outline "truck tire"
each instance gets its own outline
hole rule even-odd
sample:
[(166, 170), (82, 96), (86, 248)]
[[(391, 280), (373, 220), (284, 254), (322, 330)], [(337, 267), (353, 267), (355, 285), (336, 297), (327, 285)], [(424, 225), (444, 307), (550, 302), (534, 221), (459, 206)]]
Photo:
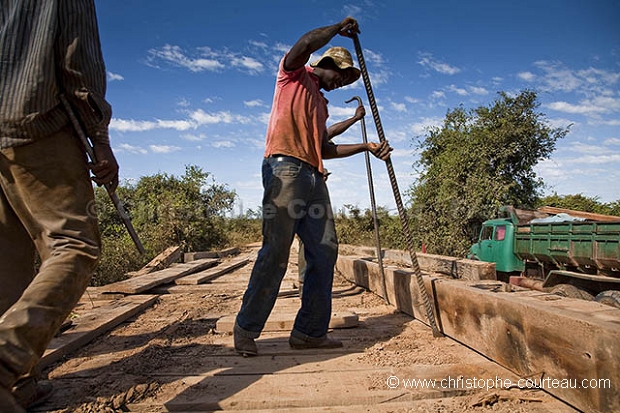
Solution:
[(594, 296), (586, 291), (582, 290), (575, 286), (570, 284), (558, 284), (552, 288), (551, 293), (554, 294), (565, 297), (572, 298), (580, 299), (590, 301), (594, 300)]
[(595, 297), (595, 301), (603, 304), (618, 308), (620, 309), (620, 291), (608, 290), (600, 293)]

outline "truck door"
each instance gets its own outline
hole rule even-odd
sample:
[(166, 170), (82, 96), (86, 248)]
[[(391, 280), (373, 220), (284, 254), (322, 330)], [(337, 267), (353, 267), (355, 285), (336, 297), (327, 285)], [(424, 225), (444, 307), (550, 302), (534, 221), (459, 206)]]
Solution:
[(494, 262), (493, 255), (493, 243), (494, 225), (484, 225), (481, 231), (480, 238), (480, 245), (479, 254), (478, 258), (482, 261), (489, 262)]
[(488, 262), (494, 262), (501, 265), (503, 261), (504, 249), (504, 242), (506, 238), (506, 225), (491, 225), (483, 227), (481, 235), (480, 260)]

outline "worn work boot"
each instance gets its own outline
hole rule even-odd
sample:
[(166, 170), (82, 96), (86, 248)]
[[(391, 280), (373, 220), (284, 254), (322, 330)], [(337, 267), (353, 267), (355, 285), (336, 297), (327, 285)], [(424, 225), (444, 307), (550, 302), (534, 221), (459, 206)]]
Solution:
[(8, 389), (4, 387), (0, 387), (0, 412), (5, 413), (26, 413), (26, 410), (17, 402), (12, 394)]
[(17, 382), (12, 389), (12, 394), (17, 403), (26, 409), (40, 405), (46, 402), (51, 396), (54, 390), (51, 382), (47, 380), (38, 381), (33, 377), (27, 377), (17, 381)]
[(318, 338), (309, 337), (301, 338), (297, 336), (291, 335), (289, 339), (289, 344), (291, 348), (296, 349), (305, 349), (320, 348), (318, 349), (338, 348), (343, 347), (343, 343), (341, 341), (331, 338), (326, 335), (322, 337)]
[(251, 356), (257, 356), (258, 354), (257, 347), (254, 339), (244, 336), (238, 332), (236, 324), (233, 332), (234, 336), (234, 345), (236, 352), (246, 357)]

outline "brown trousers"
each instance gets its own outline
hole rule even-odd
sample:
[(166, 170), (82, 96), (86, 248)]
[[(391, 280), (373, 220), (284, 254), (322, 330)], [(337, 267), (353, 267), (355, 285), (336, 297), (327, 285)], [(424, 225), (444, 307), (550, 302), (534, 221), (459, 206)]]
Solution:
[[(100, 253), (100, 239), (94, 205), (94, 196), (85, 154), (77, 137), (73, 136), (69, 127), (57, 133), (28, 145), (0, 150), (0, 386), (10, 389), (17, 379), (31, 370), (43, 354), (56, 331), (74, 307), (87, 287)], [(41, 259), (41, 267), (35, 275), (35, 248)]]

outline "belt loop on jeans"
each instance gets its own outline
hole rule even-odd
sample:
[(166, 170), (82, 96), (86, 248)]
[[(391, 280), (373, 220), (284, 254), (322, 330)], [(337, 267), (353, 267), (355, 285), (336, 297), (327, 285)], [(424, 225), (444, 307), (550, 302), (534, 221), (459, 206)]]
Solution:
[(268, 157), (268, 158), (273, 159), (278, 162), (289, 161), (287, 162), (292, 162), (300, 166), (304, 166), (309, 168), (313, 171), (317, 173), (319, 173), (318, 168), (304, 161), (292, 156), (288, 155), (277, 154), (273, 154), (269, 156)]
[(269, 156), (269, 158), (275, 159), (278, 163), (279, 162), (287, 161), (295, 163), (299, 165), (306, 164), (305, 162), (297, 158), (288, 155), (274, 154)]

